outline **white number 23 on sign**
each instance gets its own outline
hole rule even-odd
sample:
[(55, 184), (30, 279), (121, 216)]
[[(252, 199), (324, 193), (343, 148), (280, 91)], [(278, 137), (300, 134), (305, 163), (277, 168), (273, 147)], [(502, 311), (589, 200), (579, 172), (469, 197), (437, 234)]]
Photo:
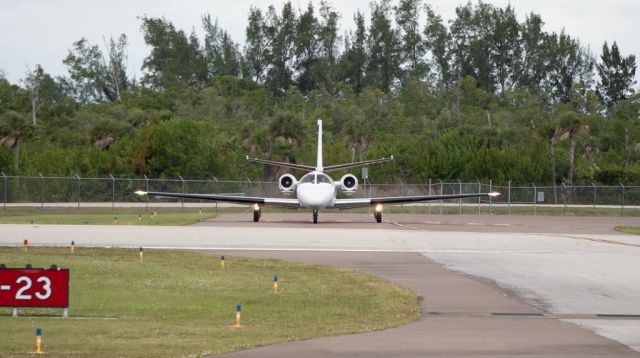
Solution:
[[(16, 300), (28, 300), (32, 299), (32, 295), (25, 294), (25, 291), (29, 290), (32, 285), (32, 279), (26, 276), (20, 276), (16, 281), (17, 284), (25, 283), (16, 293)], [(35, 297), (41, 300), (44, 300), (50, 297), (52, 292), (51, 289), (51, 282), (49, 278), (44, 276), (38, 278), (35, 282), (43, 283), (42, 288), (42, 292), (35, 292)]]

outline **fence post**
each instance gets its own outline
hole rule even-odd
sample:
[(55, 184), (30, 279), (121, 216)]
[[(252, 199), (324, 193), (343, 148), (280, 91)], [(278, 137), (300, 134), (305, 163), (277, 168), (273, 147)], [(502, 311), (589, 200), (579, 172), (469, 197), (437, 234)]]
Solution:
[[(489, 196), (489, 214), (492, 215), (493, 215), (492, 210), (492, 196)], [(492, 187), (492, 179), (490, 179), (489, 184), (489, 193), (493, 192)]]
[(596, 203), (597, 193), (597, 189), (594, 183), (593, 182), (591, 183), (594, 190), (593, 197), (593, 206), (592, 215), (595, 216)]
[[(443, 190), (443, 183), (441, 179), (439, 179), (440, 187), (440, 195), (444, 195)], [(440, 215), (443, 215), (443, 201), (441, 198), (440, 203)]]
[(620, 184), (622, 188), (622, 194), (621, 211), (621, 216), (625, 217), (624, 216), (624, 212), (625, 196), (625, 187), (621, 182)]
[[(219, 184), (218, 179), (214, 176), (213, 178), (216, 183), (216, 194), (219, 194)], [(218, 203), (217, 201), (215, 202), (216, 208), (216, 214), (218, 211)]]
[(566, 183), (563, 183), (564, 199), (564, 204), (563, 215), (566, 216), (567, 202), (567, 188)]
[[(462, 198), (460, 198), (459, 201), (459, 215), (462, 215)], [(460, 180), (461, 179), (457, 179), (457, 180), (459, 184), (459, 194), (462, 194), (462, 184)]]
[[(145, 187), (146, 187), (145, 191), (148, 192), (149, 192), (149, 180), (147, 176), (145, 175), (144, 174), (145, 182)], [(149, 195), (145, 195), (146, 199), (146, 203), (145, 212), (148, 212), (149, 200)]]
[(508, 184), (508, 215), (512, 214), (511, 213), (511, 181), (509, 181)]
[(109, 174), (110, 179), (111, 177), (112, 183), (112, 211), (114, 210), (115, 206), (115, 178), (111, 175), (113, 174)]
[(534, 199), (533, 197), (534, 205), (534, 216), (536, 216), (537, 212), (537, 187), (534, 183), (533, 185), (534, 189)]
[[(372, 190), (372, 185), (368, 178), (364, 180), (368, 185), (368, 196), (367, 196), (370, 200), (371, 196)], [(368, 210), (368, 214), (371, 215), (371, 208), (369, 205)]]
[[(432, 195), (432, 191), (431, 187), (432, 183), (432, 179), (430, 178), (429, 177), (428, 184), (428, 195), (430, 196)], [(428, 202), (429, 215), (433, 214), (432, 213), (431, 201)]]
[(367, 179), (363, 178), (363, 184), (362, 182), (363, 187), (362, 194), (362, 198), (366, 198), (367, 191), (366, 188), (366, 180)]
[[(401, 196), (405, 197), (404, 196), (404, 184), (401, 180)], [(401, 213), (404, 214), (404, 206), (405, 205), (401, 204)]]
[[(481, 199), (482, 198), (478, 197), (478, 215), (482, 214), (481, 213)], [(481, 188), (481, 182), (478, 180), (477, 179), (478, 185), (478, 192), (476, 193), (481, 193), (482, 189)]]
[(77, 174), (75, 174), (75, 175), (78, 180), (78, 185), (77, 190), (78, 188), (77, 197), (77, 201), (78, 203), (77, 208), (79, 211), (80, 207), (80, 203), (81, 199), (80, 200), (81, 191), (81, 187), (80, 176)]
[(38, 173), (41, 179), (41, 209), (44, 209), (44, 176), (40, 173)]
[[(178, 176), (182, 183), (182, 193), (185, 194), (185, 182), (182, 176)], [(180, 199), (181, 203), (181, 212), (185, 211), (184, 210), (184, 199), (182, 198)]]
[(3, 209), (7, 210), (6, 209), (7, 199), (7, 178), (4, 172), (1, 172), (4, 180), (4, 186), (3, 184), (4, 189), (3, 202)]

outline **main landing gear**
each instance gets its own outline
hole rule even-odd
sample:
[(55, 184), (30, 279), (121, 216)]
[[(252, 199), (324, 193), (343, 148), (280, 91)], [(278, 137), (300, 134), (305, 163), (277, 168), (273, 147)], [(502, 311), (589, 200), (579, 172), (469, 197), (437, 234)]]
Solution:
[(382, 206), (383, 205), (379, 204), (375, 207), (375, 211), (374, 216), (377, 223), (381, 223), (382, 221)]
[(313, 209), (313, 223), (316, 224), (317, 224), (318, 220), (318, 211), (319, 213), (318, 209)]
[(261, 209), (259, 205), (258, 204), (254, 204), (253, 209), (253, 220), (254, 222), (258, 222), (260, 220), (261, 216)]

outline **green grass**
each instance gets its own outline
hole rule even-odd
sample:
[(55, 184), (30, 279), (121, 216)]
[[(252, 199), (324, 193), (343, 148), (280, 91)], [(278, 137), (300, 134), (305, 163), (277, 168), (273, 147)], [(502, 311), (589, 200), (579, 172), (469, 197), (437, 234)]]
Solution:
[(0, 219), (0, 224), (44, 224), (79, 225), (151, 225), (180, 226), (193, 224), (214, 217), (214, 214), (191, 209), (182, 211), (178, 208), (174, 209), (150, 210), (146, 213), (144, 208), (138, 209), (119, 209), (115, 211), (108, 209), (84, 209), (80, 210), (70, 209), (48, 209), (44, 211), (39, 209), (14, 209), (1, 212)]
[[(219, 213), (247, 213), (248, 221), (251, 216), (251, 208), (247, 207), (222, 208), (218, 209), (209, 208), (204, 210), (192, 208), (166, 208), (156, 209), (152, 207), (147, 210), (143, 208), (117, 208), (113, 211), (109, 208), (50, 208), (43, 209), (37, 208), (9, 208), (0, 210), (0, 224), (32, 224), (105, 225), (158, 225), (177, 226), (190, 225), (205, 220), (213, 218)], [(580, 207), (552, 207), (541, 205), (535, 208), (535, 215), (546, 216), (601, 216), (605, 217), (624, 216), (640, 216), (640, 209), (634, 208), (625, 208), (624, 212), (619, 208), (594, 208)], [(460, 207), (456, 205), (450, 206), (442, 206), (432, 202), (431, 211), (428, 206), (398, 205), (386, 205), (383, 212), (389, 214), (405, 213), (409, 214), (456, 215), (460, 214)], [(510, 211), (512, 215), (534, 215), (534, 207), (513, 206)], [(478, 206), (462, 206), (462, 214), (469, 215), (478, 215)], [(509, 209), (505, 206), (493, 206), (492, 213), (496, 215), (509, 215)], [(273, 208), (264, 208), (263, 212), (296, 212), (292, 210)], [(345, 210), (345, 212), (356, 213), (369, 213), (369, 208)], [(482, 205), (480, 215), (490, 215), (488, 205)]]
[[(563, 216), (592, 216), (615, 217), (625, 216), (634, 217), (640, 216), (640, 209), (627, 207), (622, 212), (622, 208), (596, 207), (595, 210), (591, 207), (574, 207), (568, 206), (566, 209), (562, 206), (556, 207), (541, 205), (534, 207), (534, 205), (524, 206), (512, 206), (510, 209), (506, 206), (502, 204), (498, 205), (493, 205), (490, 213), (489, 206), (484, 202), (480, 209), (480, 215), (518, 215)], [(429, 205), (406, 205), (403, 207), (399, 205), (384, 205), (384, 213), (391, 213), (396, 214), (400, 213), (413, 214), (452, 215), (478, 215), (478, 207), (474, 205), (463, 206), (461, 211), (458, 205), (441, 206), (434, 202), (429, 210)], [(353, 209), (348, 212), (367, 213), (368, 209)]]
[(636, 235), (640, 235), (640, 227), (636, 226), (616, 226), (615, 229), (617, 231), (630, 234)]
[[(0, 247), (0, 262), (10, 267), (23, 267), (27, 262), (37, 267), (47, 267), (52, 264), (71, 269), (70, 320), (52, 316), (62, 314), (62, 309), (20, 309), (21, 317), (12, 319), (10, 308), (0, 308), (0, 356), (23, 356), (34, 350), (35, 340), (34, 332), (37, 327), (43, 328), (43, 349), (52, 356), (153, 357), (196, 356), (244, 349), (281, 342), (389, 328), (415, 320), (420, 316), (418, 298), (409, 290), (360, 272), (332, 267), (272, 260), (259, 260), (226, 256), (226, 271), (220, 271), (218, 255), (178, 251), (146, 250), (144, 263), (139, 261), (137, 249), (98, 249), (78, 248), (74, 255), (65, 248), (32, 247), (26, 255), (20, 247)], [(242, 304), (242, 328), (233, 328), (236, 304)], [(279, 275), (279, 294), (273, 294), (272, 275)]]

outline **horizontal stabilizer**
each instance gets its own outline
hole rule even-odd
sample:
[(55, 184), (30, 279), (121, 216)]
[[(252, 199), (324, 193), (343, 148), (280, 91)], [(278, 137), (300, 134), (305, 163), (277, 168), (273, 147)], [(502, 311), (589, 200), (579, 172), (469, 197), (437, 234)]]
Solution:
[(372, 164), (377, 164), (386, 162), (394, 160), (393, 156), (387, 158), (383, 158), (371, 160), (341, 164), (328, 166), (324, 168), (324, 172), (330, 171), (334, 171), (343, 169), (359, 167), (366, 166)]
[[(394, 160), (394, 156), (387, 158), (383, 158), (371, 160), (333, 165), (328, 166), (323, 168), (324, 172), (341, 170), (350, 168), (361, 167), (373, 164), (377, 164), (386, 162)], [(280, 162), (274, 161), (255, 158), (251, 158), (247, 156), (246, 159), (251, 162), (275, 166), (296, 169), (300, 170), (313, 171), (318, 169), (316, 167), (300, 164)]]
[(255, 158), (251, 158), (247, 156), (246, 159), (247, 160), (251, 162), (269, 165), (288, 168), (303, 170), (310, 171), (314, 171), (316, 168), (312, 166), (305, 165), (292, 163), (279, 162), (275, 161), (261, 159)]

